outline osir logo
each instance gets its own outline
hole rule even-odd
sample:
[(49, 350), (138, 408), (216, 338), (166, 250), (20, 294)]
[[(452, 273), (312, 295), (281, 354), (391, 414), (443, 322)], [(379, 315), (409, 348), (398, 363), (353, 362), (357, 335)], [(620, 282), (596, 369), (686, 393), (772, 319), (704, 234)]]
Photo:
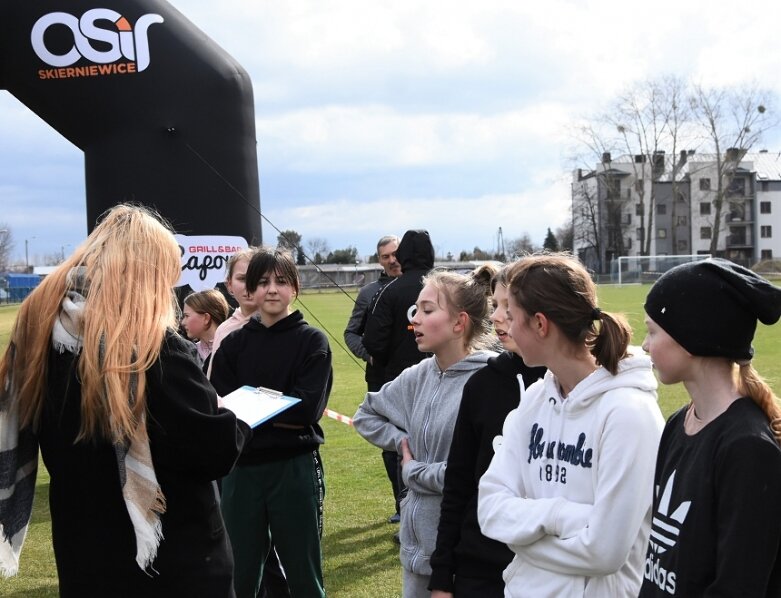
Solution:
[[(57, 69), (39, 71), (39, 78), (64, 78), (138, 72), (144, 71), (150, 65), (150, 55), (148, 39), (148, 30), (153, 24), (165, 22), (163, 17), (157, 14), (146, 14), (141, 16), (132, 27), (127, 19), (113, 9), (95, 8), (85, 12), (80, 18), (65, 12), (54, 12), (43, 15), (33, 26), (31, 32), (31, 43), (36, 54), (42, 61)], [(47, 30), (53, 26), (63, 26), (69, 29), (73, 36), (73, 46), (63, 54), (56, 54), (47, 47), (45, 38)], [(117, 68), (98, 68), (97, 66), (65, 69), (83, 58), (97, 65), (111, 65)], [(95, 41), (107, 46), (105, 50), (96, 49), (91, 42)], [(119, 62), (123, 57), (131, 63), (112, 64)]]

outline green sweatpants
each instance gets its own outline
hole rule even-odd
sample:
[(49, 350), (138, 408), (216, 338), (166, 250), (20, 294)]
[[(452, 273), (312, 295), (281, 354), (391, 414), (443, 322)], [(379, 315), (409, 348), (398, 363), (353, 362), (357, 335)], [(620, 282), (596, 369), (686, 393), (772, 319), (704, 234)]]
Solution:
[(232, 546), (235, 564), (234, 582), (237, 598), (256, 598), (272, 536), (293, 598), (325, 598), (321, 546), (323, 503), (325, 489), (323, 471), (318, 450), (288, 459), (252, 466), (237, 466), (222, 482), (222, 511)]

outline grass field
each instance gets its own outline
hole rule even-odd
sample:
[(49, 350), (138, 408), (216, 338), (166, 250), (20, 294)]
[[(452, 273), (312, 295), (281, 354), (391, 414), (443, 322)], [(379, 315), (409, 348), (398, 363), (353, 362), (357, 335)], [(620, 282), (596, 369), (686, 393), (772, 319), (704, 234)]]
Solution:
[[(391, 540), (396, 527), (384, 522), (393, 509), (390, 488), (384, 474), (379, 451), (364, 441), (349, 426), (324, 417), (323, 425), (327, 441), (322, 451), (326, 472), (326, 503), (324, 545), (325, 576), (328, 595), (334, 598), (385, 597), (399, 596), (401, 579), (397, 547)], [(365, 387), (362, 368), (343, 347), (342, 332), (352, 307), (352, 301), (342, 293), (305, 294), (298, 303), (312, 324), (322, 328), (329, 334), (334, 356), (335, 381), (329, 407), (342, 414), (352, 415), (363, 398)], [(11, 580), (0, 580), (0, 596), (32, 598), (57, 596), (57, 580), (50, 540), (50, 521), (47, 502), (48, 476), (42, 467), (39, 473), (33, 521), (23, 555), (20, 575)], [(599, 290), (601, 306), (605, 311), (619, 311), (627, 314), (634, 331), (634, 343), (641, 344), (644, 332), (642, 305), (649, 286), (602, 286)], [(781, 325), (773, 328), (760, 325), (755, 340), (756, 366), (778, 392), (781, 387)], [(659, 399), (665, 417), (685, 402), (685, 392), (678, 386), (660, 388)], [(0, 307), (0, 346), (5, 347), (16, 307)]]

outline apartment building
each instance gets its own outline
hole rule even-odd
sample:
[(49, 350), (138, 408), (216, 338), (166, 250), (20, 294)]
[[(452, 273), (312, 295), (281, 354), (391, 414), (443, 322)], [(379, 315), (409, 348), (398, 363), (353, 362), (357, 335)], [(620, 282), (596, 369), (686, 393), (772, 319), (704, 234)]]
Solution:
[(720, 160), (714, 155), (683, 151), (672, 156), (660, 152), (614, 158), (606, 152), (593, 170), (584, 172), (581, 168), (573, 173), (572, 202), (575, 253), (595, 272), (610, 273), (618, 256), (714, 254), (748, 266), (761, 260), (781, 257), (781, 154), (764, 151), (750, 153), (729, 149)]

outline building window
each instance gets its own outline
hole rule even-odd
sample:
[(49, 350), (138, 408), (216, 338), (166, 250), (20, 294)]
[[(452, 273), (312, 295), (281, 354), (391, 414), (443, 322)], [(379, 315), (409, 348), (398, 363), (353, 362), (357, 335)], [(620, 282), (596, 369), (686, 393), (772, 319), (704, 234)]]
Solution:
[(644, 188), (644, 181), (643, 179), (639, 179), (635, 181), (635, 191), (639, 194), (643, 192)]
[(711, 183), (710, 178), (700, 178), (699, 181), (699, 187), (701, 191), (709, 191), (711, 188)]
[(637, 229), (636, 227), (636, 238), (641, 244), (644, 240), (644, 230), (642, 227), (638, 227)]
[(630, 237), (626, 237), (624, 241), (624, 245), (625, 249), (631, 249), (632, 245), (632, 240), (631, 235)]
[(711, 203), (709, 202), (700, 202), (700, 215), (710, 215), (711, 213)]
[(772, 238), (772, 226), (768, 225), (765, 225), (760, 227), (760, 237), (763, 238)]
[(688, 242), (686, 239), (682, 239), (677, 241), (677, 247), (678, 251), (687, 251), (688, 249)]
[(607, 195), (607, 199), (616, 199), (620, 198), (621, 194), (621, 188), (620, 179), (608, 177), (605, 181)]
[(772, 260), (773, 258), (772, 250), (768, 249), (764, 249), (766, 250), (761, 250), (761, 256), (760, 256), (762, 260)]
[(710, 226), (702, 226), (704, 227), (700, 227), (700, 239), (711, 239), (712, 234), (712, 230)]
[(727, 195), (730, 196), (745, 197), (745, 187), (746, 179), (742, 177), (738, 177), (740, 178), (735, 178), (730, 181), (727, 190)]
[(760, 213), (765, 214), (770, 214), (771, 212), (771, 202), (769, 201), (761, 201), (760, 204)]
[(688, 218), (685, 216), (678, 216), (676, 219), (676, 224), (679, 226), (687, 226), (688, 224)]
[(636, 203), (635, 206), (635, 215), (638, 216), (642, 216), (643, 214), (643, 204), (641, 203)]
[(661, 239), (665, 239), (667, 236), (667, 231), (665, 228), (661, 228), (657, 230), (657, 238)]
[(622, 214), (622, 224), (626, 224), (627, 225), (631, 224), (632, 215), (629, 213), (626, 213)]
[(666, 204), (657, 204), (656, 207), (656, 211), (657, 215), (665, 215), (667, 206)]

